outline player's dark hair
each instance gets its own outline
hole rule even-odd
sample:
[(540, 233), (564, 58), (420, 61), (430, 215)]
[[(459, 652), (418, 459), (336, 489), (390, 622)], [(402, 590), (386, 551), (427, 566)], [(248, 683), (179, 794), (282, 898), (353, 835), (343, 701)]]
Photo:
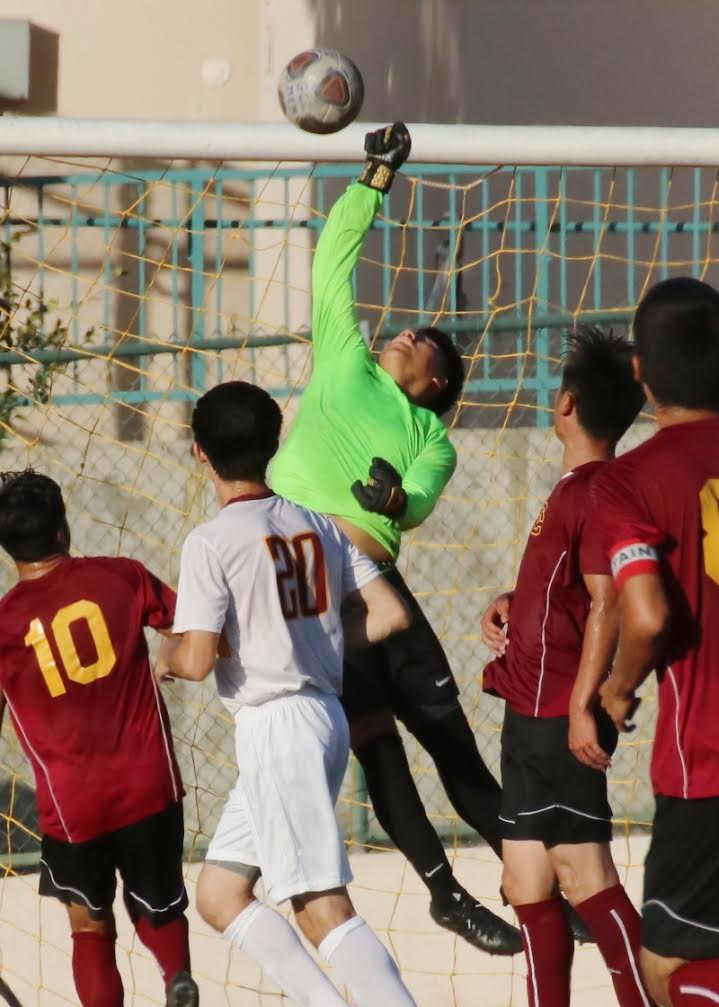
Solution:
[(270, 460), (278, 450), (283, 415), (278, 405), (267, 392), (255, 385), (241, 381), (230, 381), (218, 385), (203, 395), (196, 403), (192, 416), (192, 429), (195, 441), (207, 456), (215, 472), (225, 481), (263, 480)]
[(634, 338), (641, 368), (641, 377), (659, 403), (668, 406), (679, 406), (693, 410), (710, 410), (719, 412), (719, 292), (706, 283), (690, 277), (678, 277), (665, 280), (652, 287), (638, 305), (634, 320)]
[(465, 377), (465, 369), (461, 354), (449, 334), (431, 325), (417, 329), (415, 335), (430, 339), (437, 345), (442, 358), (447, 384), (431, 401), (427, 403), (426, 407), (438, 415), (444, 414), (456, 403), (460, 396), (464, 385)]
[(0, 546), (17, 562), (36, 562), (67, 551), (70, 541), (70, 536), (62, 493), (59, 485), (52, 479), (29, 468), (20, 472), (7, 472), (0, 474)]
[(562, 389), (571, 392), (575, 401), (580, 425), (593, 438), (616, 444), (636, 418), (645, 400), (641, 385), (634, 379), (632, 367), (632, 347), (627, 339), (593, 326), (584, 326), (568, 337), (562, 374)]

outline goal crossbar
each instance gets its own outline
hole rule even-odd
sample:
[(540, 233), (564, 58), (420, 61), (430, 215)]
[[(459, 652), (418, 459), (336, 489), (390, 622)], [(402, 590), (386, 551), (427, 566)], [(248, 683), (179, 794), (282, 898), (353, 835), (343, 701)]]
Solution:
[[(289, 123), (202, 121), (107, 120), (54, 117), (1, 116), (0, 121), (0, 155), (91, 156), (248, 161), (325, 162), (343, 163), (360, 161), (364, 134), (378, 123), (355, 123), (335, 135), (319, 136), (300, 131)], [(416, 163), (501, 165), (658, 166), (719, 167), (719, 129), (695, 127), (533, 126), (467, 125), (409, 123), (413, 141), (411, 160)]]

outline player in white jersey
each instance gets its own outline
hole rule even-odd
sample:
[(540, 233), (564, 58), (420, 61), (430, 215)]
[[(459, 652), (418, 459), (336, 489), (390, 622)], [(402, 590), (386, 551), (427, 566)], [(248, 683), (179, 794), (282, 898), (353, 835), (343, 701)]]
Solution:
[(352, 875), (334, 810), (348, 759), (349, 731), (340, 701), (343, 649), (371, 644), (410, 624), (407, 606), (369, 559), (360, 554), (330, 519), (297, 506), (270, 491), (265, 480), (267, 466), (278, 447), (282, 417), (278, 406), (261, 388), (242, 382), (228, 382), (214, 388), (198, 401), (192, 416), (195, 456), (208, 467), (221, 509), (216, 517), (192, 531), (183, 546), (174, 630), (179, 636), (162, 644), (156, 673), (200, 681), (214, 668), (220, 697), (234, 718), (239, 775), (212, 839), (198, 883), (198, 910), (207, 922), (254, 959), (291, 1000), (302, 1007), (333, 1007), (347, 1003), (305, 949), (285, 917), (253, 896), (259, 874), (272, 901), (291, 901), (301, 931), (333, 968), (360, 1007), (411, 1007), (414, 1003), (386, 949), (355, 911), (345, 888)]

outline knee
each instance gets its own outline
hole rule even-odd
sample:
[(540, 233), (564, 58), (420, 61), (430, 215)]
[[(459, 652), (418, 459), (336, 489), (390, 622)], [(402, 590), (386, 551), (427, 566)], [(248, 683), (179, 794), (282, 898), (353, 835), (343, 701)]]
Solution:
[(503, 866), (502, 888), (505, 898), (514, 906), (536, 903), (555, 897), (557, 890), (556, 878), (546, 850), (541, 843), (534, 841), (505, 841), (502, 846)]
[(574, 865), (569, 861), (560, 857), (552, 856), (552, 861), (559, 886), (571, 904), (574, 905), (583, 900), (583, 894), (581, 889), (582, 881)]
[(523, 877), (510, 866), (505, 863), (502, 870), (501, 893), (508, 903), (513, 906), (520, 905), (528, 901), (525, 895), (525, 882)]
[(254, 899), (252, 887), (240, 877), (235, 877), (228, 871), (222, 871), (228, 878), (218, 878), (211, 868), (203, 867), (198, 880), (196, 894), (196, 904), (198, 913), (207, 924), (217, 931), (224, 932), (232, 921), (249, 906)]
[(608, 844), (593, 844), (585, 843), (577, 846), (563, 845), (551, 848), (550, 858), (560, 887), (571, 904), (575, 906), (605, 890), (619, 884), (619, 877), (613, 862)]
[(354, 719), (350, 723), (350, 739), (352, 750), (357, 754), (359, 750), (368, 745), (380, 737), (388, 735), (398, 736), (397, 726), (392, 711), (385, 710)]
[(684, 962), (679, 959), (666, 959), (651, 952), (642, 947), (640, 955), (641, 970), (649, 993), (653, 1001), (660, 1007), (672, 1007), (670, 992), (670, 981), (673, 974)]
[(114, 941), (116, 937), (115, 921), (112, 909), (108, 909), (100, 919), (93, 918), (86, 906), (73, 903), (67, 906), (72, 934), (88, 934)]
[(356, 916), (355, 910), (345, 889), (319, 895), (315, 893), (305, 896), (298, 896), (291, 899), (297, 922), (304, 936), (317, 949), (331, 932)]

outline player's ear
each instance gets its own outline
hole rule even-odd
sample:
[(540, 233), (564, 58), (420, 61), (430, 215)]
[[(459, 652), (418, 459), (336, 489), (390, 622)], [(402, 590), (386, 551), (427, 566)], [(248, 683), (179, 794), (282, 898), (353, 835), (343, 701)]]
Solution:
[(197, 442), (193, 442), (192, 449), (192, 453), (195, 459), (202, 464), (205, 465), (209, 464), (209, 460), (207, 455), (201, 448)]
[(566, 389), (561, 389), (558, 393), (557, 408), (559, 415), (566, 417), (570, 416), (576, 409), (576, 400), (572, 392)]
[(656, 401), (651, 390), (643, 380), (641, 369), (641, 362), (637, 353), (632, 356), (632, 363), (633, 375), (636, 381), (641, 384), (647, 401), (655, 408), (657, 404)]

